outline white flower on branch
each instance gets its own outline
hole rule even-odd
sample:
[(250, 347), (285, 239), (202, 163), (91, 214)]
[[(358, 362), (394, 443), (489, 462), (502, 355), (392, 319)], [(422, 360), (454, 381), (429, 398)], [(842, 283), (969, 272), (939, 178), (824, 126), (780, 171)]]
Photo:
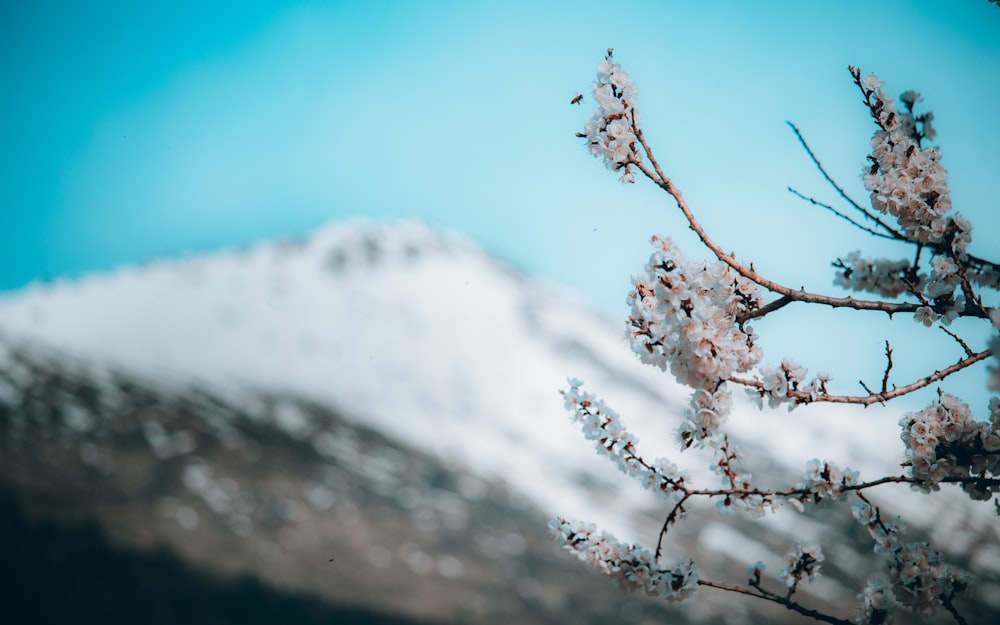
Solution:
[(893, 621), (892, 608), (895, 604), (891, 590), (882, 576), (878, 576), (868, 581), (864, 590), (857, 595), (858, 604), (856, 612), (856, 624), (861, 625), (890, 625)]
[(930, 115), (914, 117), (911, 109), (920, 96), (912, 92), (905, 92), (903, 100), (908, 112), (898, 112), (893, 101), (884, 92), (882, 82), (872, 74), (860, 81), (873, 114), (879, 125), (871, 141), (872, 149), (864, 174), (865, 187), (871, 194), (871, 204), (877, 211), (894, 215), (909, 240), (922, 244), (938, 244), (950, 242), (950, 251), (955, 254), (964, 254), (971, 239), (971, 226), (968, 221), (949, 215), (952, 208), (947, 171), (940, 162), (941, 154), (938, 148), (920, 146), (921, 139), (934, 137)]
[[(923, 614), (934, 614), (944, 599), (950, 600), (957, 594), (968, 588), (968, 582), (962, 574), (943, 561), (940, 553), (924, 542), (903, 543), (898, 536), (907, 528), (898, 516), (888, 523), (882, 520), (878, 509), (865, 500), (854, 505), (852, 510), (856, 519), (866, 527), (875, 541), (875, 553), (884, 557), (883, 570), (885, 581), (879, 580), (872, 591), (872, 581), (859, 598), (859, 610), (871, 615), (876, 610), (888, 611), (892, 604), (885, 596), (890, 587), (895, 602)], [(881, 597), (876, 598), (875, 589)], [(864, 621), (859, 622), (879, 622), (874, 620)]]
[(633, 349), (644, 363), (670, 370), (680, 382), (697, 389), (714, 390), (719, 383), (737, 372), (745, 372), (757, 364), (763, 354), (751, 327), (736, 320), (740, 315), (757, 309), (761, 305), (758, 287), (722, 262), (688, 262), (671, 240), (653, 236), (654, 251), (643, 274), (633, 278), (634, 289), (627, 298), (632, 310), (629, 320), (629, 336)]
[(638, 545), (629, 545), (620, 542), (611, 534), (605, 531), (598, 535), (593, 524), (556, 518), (549, 522), (550, 529), (564, 543), (563, 548), (573, 553), (581, 560), (591, 565), (603, 574), (615, 579), (624, 590), (643, 593), (672, 602), (681, 601), (688, 598), (697, 590), (699, 577), (696, 565), (690, 559), (681, 559), (670, 569), (661, 569), (652, 553)]
[(839, 269), (834, 281), (835, 285), (854, 291), (864, 291), (888, 297), (895, 297), (907, 291), (907, 287), (904, 277), (910, 269), (910, 262), (905, 260), (874, 259), (862, 257), (859, 251), (852, 251), (845, 259), (840, 259), (833, 265)]
[(825, 558), (819, 545), (812, 543), (798, 543), (794, 549), (784, 556), (785, 567), (781, 571), (779, 575), (785, 582), (789, 589), (795, 589), (803, 579), (811, 583), (819, 576), (820, 564)]
[[(1000, 432), (997, 428), (997, 412), (992, 408), (1000, 402), (991, 401), (991, 423), (975, 421), (967, 403), (952, 395), (943, 394), (926, 409), (904, 415), (899, 422), (902, 429), (901, 438), (905, 446), (911, 476), (921, 481), (914, 487), (925, 491), (939, 490), (941, 482), (947, 478), (992, 477), (1000, 475)], [(965, 480), (962, 488), (974, 499), (989, 500), (997, 487), (972, 480)]]
[(859, 472), (847, 468), (842, 471), (836, 463), (812, 459), (807, 463), (803, 481), (799, 482), (796, 486), (796, 490), (807, 491), (788, 499), (792, 504), (802, 512), (803, 504), (811, 504), (818, 505), (826, 501), (836, 501), (844, 498), (845, 488), (858, 484)]
[(941, 317), (928, 306), (920, 306), (914, 313), (914, 321), (929, 327)]
[(569, 379), (570, 388), (563, 392), (565, 407), (573, 412), (573, 420), (580, 423), (586, 439), (594, 441), (598, 454), (608, 456), (622, 472), (639, 480), (647, 488), (664, 496), (671, 501), (681, 497), (688, 473), (678, 469), (677, 465), (664, 458), (659, 458), (649, 464), (637, 454), (636, 446), (639, 439), (626, 430), (617, 413), (591, 394), (580, 390), (582, 383), (579, 379)]
[(628, 73), (613, 61), (610, 48), (606, 60), (598, 65), (597, 79), (593, 84), (593, 96), (599, 107), (580, 135), (587, 139), (592, 154), (602, 159), (607, 167), (613, 171), (623, 170), (622, 183), (635, 182), (629, 164), (642, 161), (634, 126), (639, 123), (638, 112), (635, 107), (638, 91)]
[(678, 440), (682, 450), (692, 446), (700, 447), (708, 443), (713, 443), (732, 408), (732, 395), (724, 385), (714, 391), (696, 389), (692, 395), (690, 405), (684, 414), (685, 420), (678, 429)]

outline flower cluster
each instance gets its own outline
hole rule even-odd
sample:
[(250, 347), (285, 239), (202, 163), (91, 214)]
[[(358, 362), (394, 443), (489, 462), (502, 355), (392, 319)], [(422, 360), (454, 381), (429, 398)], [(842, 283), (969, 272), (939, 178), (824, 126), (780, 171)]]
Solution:
[[(962, 283), (957, 262), (967, 260), (966, 253), (972, 239), (972, 225), (963, 215), (953, 213), (946, 169), (940, 164), (941, 154), (937, 148), (922, 147), (921, 141), (935, 137), (931, 113), (915, 115), (912, 107), (922, 99), (916, 92), (907, 91), (900, 97), (907, 110), (900, 112), (883, 90), (884, 83), (872, 74), (862, 79), (857, 75), (858, 82), (865, 94), (869, 106), (879, 126), (872, 139), (872, 151), (864, 178), (866, 188), (871, 192), (871, 204), (876, 210), (895, 216), (906, 238), (915, 243), (935, 248), (930, 275), (920, 277), (921, 298), (929, 304), (920, 308), (914, 317), (929, 326), (940, 318), (947, 325), (965, 309), (965, 297), (957, 287)], [(870, 274), (851, 279), (860, 258), (848, 258), (851, 263), (838, 278), (837, 283), (850, 288), (861, 288), (892, 297), (901, 292), (901, 287), (917, 288), (914, 280), (908, 285), (898, 278), (907, 265), (904, 261), (882, 261), (882, 268), (872, 264)], [(989, 268), (978, 278), (988, 278)]]
[[(968, 404), (950, 394), (942, 394), (932, 404), (920, 411), (905, 414), (900, 420), (901, 438), (904, 443), (911, 476), (920, 480), (919, 488), (925, 491), (938, 490), (940, 482), (947, 478), (987, 477), (1000, 475), (1000, 399), (994, 398), (990, 401), (991, 423), (978, 422), (973, 418)], [(989, 500), (995, 493), (987, 485), (974, 481), (965, 481), (962, 488), (974, 499)]]
[(629, 74), (613, 61), (610, 48), (606, 60), (598, 65), (597, 79), (593, 84), (593, 94), (599, 108), (586, 124), (584, 132), (578, 135), (587, 139), (592, 155), (602, 158), (606, 166), (613, 171), (623, 170), (622, 182), (634, 182), (634, 177), (629, 164), (642, 161), (635, 129), (639, 123), (638, 112), (635, 107), (638, 91)]
[[(854, 504), (852, 511), (858, 522), (865, 526), (875, 541), (875, 553), (884, 556), (883, 571), (886, 580), (869, 581), (869, 588), (876, 588), (883, 597), (890, 586), (895, 602), (921, 613), (933, 614), (941, 604), (942, 597), (950, 598), (967, 588), (968, 584), (962, 575), (944, 562), (940, 553), (924, 542), (903, 543), (898, 536), (907, 528), (898, 517), (889, 522), (883, 521), (878, 510), (865, 501)], [(874, 592), (859, 595), (859, 609), (871, 614), (870, 606), (881, 605), (880, 610), (888, 610), (893, 602), (884, 600), (874, 602)]]
[(805, 492), (788, 498), (789, 503), (802, 513), (805, 504), (819, 504), (831, 500), (836, 501), (842, 499), (846, 488), (858, 484), (859, 471), (852, 471), (849, 467), (842, 470), (833, 462), (821, 462), (817, 458), (807, 462), (804, 480), (796, 485), (796, 490)]
[(867, 581), (865, 589), (857, 595), (858, 604), (856, 610), (856, 624), (861, 625), (889, 625), (892, 621), (892, 615), (890, 611), (895, 604), (891, 590), (883, 577), (879, 576)]
[(565, 549), (572, 552), (581, 560), (590, 564), (602, 573), (615, 579), (624, 590), (643, 593), (672, 602), (681, 601), (688, 598), (697, 590), (699, 577), (696, 565), (690, 559), (681, 559), (670, 569), (660, 569), (652, 553), (638, 545), (629, 545), (620, 542), (611, 534), (605, 531), (598, 535), (594, 524), (557, 518), (549, 521), (549, 527), (557, 537), (563, 541)]
[(789, 589), (795, 590), (803, 579), (811, 583), (819, 576), (820, 563), (825, 559), (820, 547), (814, 543), (798, 543), (795, 548), (784, 556), (785, 567), (781, 571), (779, 575), (785, 582)]
[(696, 389), (692, 394), (689, 408), (684, 412), (685, 421), (678, 427), (678, 440), (683, 451), (693, 445), (699, 447), (715, 441), (720, 432), (720, 428), (730, 413), (732, 406), (732, 396), (724, 384), (715, 390)]
[(768, 365), (762, 366), (756, 379), (757, 384), (747, 389), (748, 395), (754, 400), (759, 408), (763, 409), (765, 397), (771, 409), (787, 403), (789, 412), (800, 403), (814, 401), (821, 396), (828, 394), (827, 383), (833, 378), (827, 371), (819, 371), (814, 378), (807, 383), (805, 379), (807, 369), (793, 360), (784, 358), (779, 367)]
[(849, 290), (870, 292), (887, 297), (896, 297), (908, 289), (904, 278), (910, 270), (910, 261), (902, 260), (895, 261), (883, 258), (874, 259), (862, 257), (859, 251), (853, 251), (843, 259), (838, 259), (834, 266), (839, 268), (833, 284)]
[(877, 210), (894, 216), (909, 239), (919, 243), (944, 243), (948, 234), (961, 234), (953, 244), (955, 253), (963, 253), (968, 244), (965, 238), (970, 233), (947, 216), (952, 207), (946, 169), (941, 164), (941, 151), (934, 147), (926, 148), (919, 145), (922, 138), (932, 138), (934, 133), (928, 116), (914, 117), (911, 108), (920, 96), (908, 91), (908, 100), (904, 100), (908, 112), (900, 113), (892, 100), (883, 90), (884, 83), (871, 73), (860, 81), (879, 127), (871, 140), (872, 150), (864, 175), (865, 188), (871, 192), (872, 206)]
[(654, 250), (644, 274), (633, 278), (634, 289), (627, 296), (631, 309), (628, 334), (633, 349), (644, 363), (670, 370), (680, 382), (697, 389), (714, 390), (720, 381), (725, 380), (735, 373), (749, 370), (760, 360), (762, 353), (751, 328), (738, 321), (738, 316), (759, 308), (760, 298), (757, 286), (723, 263), (689, 262), (671, 240), (653, 237)]
[(688, 475), (667, 459), (659, 458), (650, 464), (636, 454), (638, 438), (626, 429), (617, 413), (589, 392), (581, 392), (582, 381), (572, 378), (568, 380), (570, 388), (563, 392), (565, 409), (573, 411), (573, 420), (581, 424), (584, 435), (588, 440), (593, 440), (599, 454), (608, 456), (622, 472), (639, 480), (649, 489), (659, 493), (672, 500), (682, 495)]

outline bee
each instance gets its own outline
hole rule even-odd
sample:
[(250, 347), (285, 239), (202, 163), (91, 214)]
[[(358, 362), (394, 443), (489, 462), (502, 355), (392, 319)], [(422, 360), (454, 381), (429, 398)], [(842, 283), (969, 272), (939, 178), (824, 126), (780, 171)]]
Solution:
[(580, 104), (582, 101), (584, 97), (582, 94), (578, 94), (571, 100), (571, 104)]

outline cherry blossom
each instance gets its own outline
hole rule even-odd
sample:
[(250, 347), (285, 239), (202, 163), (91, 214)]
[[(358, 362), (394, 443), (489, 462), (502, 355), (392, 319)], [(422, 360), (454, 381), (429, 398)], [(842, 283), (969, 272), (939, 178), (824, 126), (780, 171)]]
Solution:
[(812, 543), (798, 543), (793, 550), (784, 556), (785, 567), (781, 571), (779, 575), (785, 582), (789, 589), (795, 589), (803, 579), (809, 582), (813, 581), (819, 576), (820, 564), (825, 558), (819, 545)]
[(739, 321), (738, 317), (759, 307), (760, 299), (758, 287), (723, 263), (688, 262), (671, 239), (653, 236), (654, 251), (642, 274), (633, 278), (634, 289), (627, 295), (632, 311), (628, 324), (631, 346), (643, 362), (671, 371), (680, 382), (700, 389), (711, 390), (735, 373), (748, 371), (763, 356), (751, 327)]
[(643, 593), (672, 602), (681, 601), (688, 598), (697, 590), (699, 578), (697, 567), (690, 559), (681, 559), (668, 569), (660, 568), (652, 553), (638, 545), (630, 545), (619, 542), (609, 531), (597, 534), (595, 525), (556, 518), (549, 522), (550, 529), (564, 543), (563, 548), (573, 553), (581, 560), (591, 565), (606, 575), (616, 580), (624, 590)]

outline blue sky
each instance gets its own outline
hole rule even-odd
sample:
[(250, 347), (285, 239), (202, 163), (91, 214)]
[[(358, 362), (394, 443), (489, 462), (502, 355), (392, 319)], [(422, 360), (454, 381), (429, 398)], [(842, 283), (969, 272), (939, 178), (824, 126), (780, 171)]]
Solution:
[[(269, 2), (74, 3), (42, 0), (0, 7), (0, 77), (3, 81), (0, 207), (0, 291), (36, 280), (306, 232), (321, 223), (354, 217), (413, 218), (464, 232), (515, 267), (578, 291), (609, 315), (623, 316), (628, 279), (647, 258), (650, 233), (672, 234), (692, 257), (703, 256), (667, 197), (647, 183), (624, 187), (573, 137), (592, 110), (568, 104), (574, 94), (587, 93), (596, 65), (609, 45), (638, 83), (646, 131), (659, 157), (717, 241), (784, 283), (832, 291), (829, 261), (858, 247), (906, 257), (910, 252), (878, 247), (852, 228), (790, 196), (789, 185), (827, 201), (835, 200), (784, 123), (795, 121), (827, 167), (856, 197), (864, 198), (859, 176), (873, 128), (845, 69), (849, 63), (880, 74), (891, 93), (916, 88), (934, 113), (956, 205), (976, 224), (974, 253), (1000, 257), (995, 185), (1000, 137), (1000, 8), (984, 0), (809, 3), (773, 2)], [(882, 341), (891, 332), (881, 320), (859, 333), (858, 317), (821, 311), (803, 323), (786, 314), (772, 324), (788, 337), (771, 343), (776, 355), (798, 346), (818, 360), (843, 346), (842, 332), (859, 334), (855, 362), (839, 352), (842, 368), (866, 361), (879, 378)], [(921, 340), (908, 325), (898, 340)]]

